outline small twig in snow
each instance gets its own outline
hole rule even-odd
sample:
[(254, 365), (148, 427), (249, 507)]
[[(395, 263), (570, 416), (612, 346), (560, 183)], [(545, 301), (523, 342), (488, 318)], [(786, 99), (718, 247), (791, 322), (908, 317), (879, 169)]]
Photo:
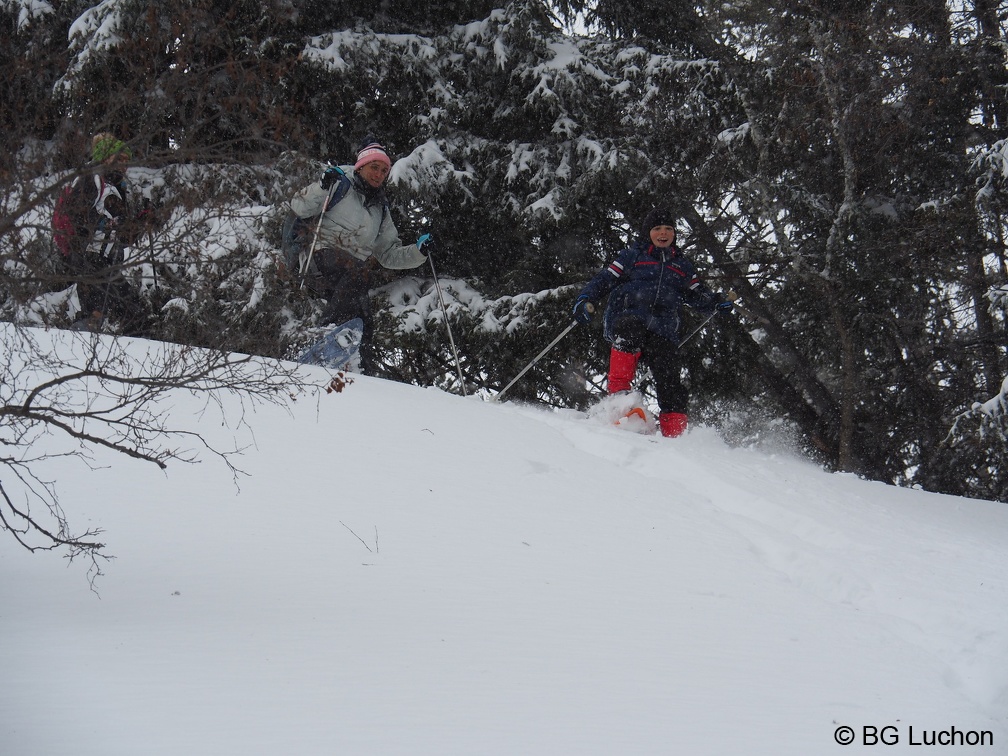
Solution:
[[(365, 541), (344, 523), (340, 520), (340, 524), (355, 536), (368, 550), (370, 552), (374, 553)], [(377, 541), (376, 546), (377, 548)]]

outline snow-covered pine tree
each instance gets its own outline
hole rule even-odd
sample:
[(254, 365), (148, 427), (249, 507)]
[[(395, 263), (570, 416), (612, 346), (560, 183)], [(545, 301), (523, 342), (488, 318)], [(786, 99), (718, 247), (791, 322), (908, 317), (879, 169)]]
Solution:
[[(943, 440), (951, 411), (974, 393), (992, 369), (1004, 375), (1005, 352), (988, 348), (993, 332), (981, 300), (1003, 248), (1003, 214), (983, 217), (975, 211), (971, 140), (999, 136), (996, 120), (982, 126), (974, 116), (981, 109), (995, 113), (997, 102), (980, 109), (978, 95), (997, 88), (977, 86), (972, 42), (984, 27), (980, 5), (972, 15), (953, 14), (940, 2), (895, 7), (880, 3), (833, 3), (797, 8), (792, 2), (754, 3), (743, 1), (683, 7), (681, 13), (662, 15), (659, 2), (573, 4), (610, 31), (648, 36), (708, 53), (725, 85), (723, 96), (709, 99), (711, 122), (696, 132), (708, 159), (697, 154), (678, 164), (658, 150), (648, 150), (659, 177), (677, 168), (679, 193), (698, 209), (694, 231), (762, 320), (752, 324), (761, 358), (747, 363), (764, 385), (753, 392), (761, 401), (777, 401), (836, 466), (895, 483), (919, 482), (955, 493), (963, 470), (948, 465)], [(691, 100), (677, 97), (661, 127), (680, 119)]]

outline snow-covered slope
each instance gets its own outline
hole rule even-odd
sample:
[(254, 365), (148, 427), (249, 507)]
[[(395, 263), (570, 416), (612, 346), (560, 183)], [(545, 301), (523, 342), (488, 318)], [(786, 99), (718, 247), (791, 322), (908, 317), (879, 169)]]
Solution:
[(113, 560), (92, 594), (81, 564), (22, 552), (8, 538), (0, 554), (0, 752), (12, 756), (334, 754), (707, 754), (773, 756), (835, 753), (849, 734), (856, 750), (900, 738), (886, 753), (949, 737), (992, 739), (974, 753), (1008, 753), (1008, 507), (899, 489), (821, 471), (783, 451), (732, 449), (702, 426), (675, 440), (632, 434), (576, 413), (501, 404), (358, 376), (343, 393), (301, 396), (290, 411), (267, 406), (236, 431), (206, 416), (179, 394), (176, 412), (213, 440), (255, 441), (239, 462), (249, 475), (236, 486), (216, 461), (161, 471), (121, 458), (93, 472), (66, 461), (59, 480), (70, 518), (103, 529)]

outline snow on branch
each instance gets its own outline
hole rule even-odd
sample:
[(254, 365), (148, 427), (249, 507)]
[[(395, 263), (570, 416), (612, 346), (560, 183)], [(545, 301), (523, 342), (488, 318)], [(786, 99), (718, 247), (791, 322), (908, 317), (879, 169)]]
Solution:
[(394, 164), (389, 177), (390, 185), (407, 187), (414, 192), (429, 191), (432, 184), (442, 186), (453, 182), (461, 185), (473, 178), (474, 172), (472, 166), (467, 166), (465, 170), (458, 170), (444, 154), (438, 143), (433, 140), (429, 140), (414, 148), (410, 154), (397, 160)]
[[(992, 438), (1003, 442), (1008, 440), (1008, 377), (1005, 377), (1001, 385), (1000, 392), (984, 402), (976, 402), (967, 410), (956, 416), (948, 436), (949, 439), (967, 435), (962, 426), (969, 421), (979, 420), (978, 435), (982, 441)], [(1008, 312), (1008, 284), (993, 288), (986, 294), (991, 303), (991, 312), (1000, 311)]]
[(973, 162), (973, 169), (979, 171), (980, 177), (976, 180), (979, 187), (975, 199), (979, 203), (992, 197), (998, 180), (1008, 180), (1008, 140), (999, 140), (985, 149), (981, 150)]
[(12, 13), (16, 11), (18, 15), (17, 26), (17, 30), (21, 31), (28, 26), (31, 21), (44, 15), (54, 13), (54, 8), (50, 3), (43, 0), (0, 0), (0, 7)]
[[(449, 318), (465, 311), (479, 323), (478, 329), (487, 333), (505, 332), (509, 334), (526, 325), (531, 312), (546, 299), (568, 296), (577, 287), (571, 286), (491, 299), (487, 299), (467, 282), (461, 279), (445, 278), (440, 281)], [(388, 298), (390, 312), (397, 321), (399, 330), (404, 333), (424, 331), (428, 322), (441, 322), (445, 316), (432, 282), (415, 277), (406, 277), (382, 288), (380, 292)]]
[(1008, 313), (1008, 284), (1004, 284), (999, 287), (992, 288), (986, 295), (991, 302), (991, 311), (1001, 310)]
[(122, 10), (127, 0), (104, 0), (100, 3), (88, 9), (71, 24), (68, 34), (69, 46), (76, 54), (67, 71), (56, 83), (55, 89), (67, 89), (71, 86), (73, 78), (84, 68), (92, 54), (109, 50), (115, 48), (122, 39), (119, 33), (122, 20)]
[(979, 426), (976, 432), (982, 442), (991, 439), (1002, 441), (1008, 441), (1008, 376), (1003, 381), (999, 394), (984, 402), (976, 402), (967, 410), (956, 416), (948, 436), (949, 439), (960, 437), (967, 435), (962, 426), (969, 421), (979, 420)]
[(361, 53), (367, 58), (378, 60), (390, 53), (403, 60), (435, 61), (438, 56), (438, 51), (433, 41), (418, 34), (381, 34), (370, 31), (350, 30), (340, 30), (311, 38), (302, 53), (302, 59), (318, 63), (333, 71), (343, 71), (349, 68), (350, 64), (347, 59)]

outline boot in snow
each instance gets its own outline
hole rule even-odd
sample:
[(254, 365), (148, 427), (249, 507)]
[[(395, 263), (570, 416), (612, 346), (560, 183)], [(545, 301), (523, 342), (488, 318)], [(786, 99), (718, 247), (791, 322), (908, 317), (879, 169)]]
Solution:
[(686, 414), (671, 412), (664, 412), (659, 415), (659, 425), (661, 432), (664, 437), (679, 437), (685, 432), (688, 423), (688, 419)]
[(622, 352), (613, 347), (610, 352), (609, 369), (607, 380), (608, 393), (612, 394), (624, 391), (628, 391), (634, 378), (640, 353), (634, 353)]

